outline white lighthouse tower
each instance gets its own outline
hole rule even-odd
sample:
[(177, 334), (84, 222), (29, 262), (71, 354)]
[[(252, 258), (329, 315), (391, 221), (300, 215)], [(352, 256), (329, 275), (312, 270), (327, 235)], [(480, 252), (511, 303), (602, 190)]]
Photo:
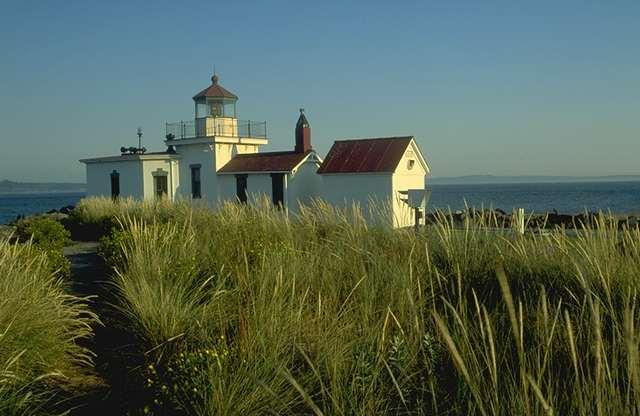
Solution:
[(194, 120), (166, 123), (166, 138), (165, 143), (171, 151), (180, 154), (183, 161), (180, 165), (180, 185), (176, 191), (176, 195), (186, 198), (199, 198), (216, 199), (219, 192), (216, 172), (237, 154), (254, 153), (259, 152), (259, 147), (268, 143), (266, 132), (266, 121), (238, 120), (237, 115), (237, 96), (220, 85), (218, 74), (211, 76), (211, 84), (193, 97), (194, 105)]

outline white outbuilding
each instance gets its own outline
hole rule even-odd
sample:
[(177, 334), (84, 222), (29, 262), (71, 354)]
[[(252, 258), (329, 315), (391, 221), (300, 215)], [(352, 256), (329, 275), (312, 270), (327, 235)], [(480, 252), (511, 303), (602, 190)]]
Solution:
[(246, 203), (265, 197), (284, 210), (295, 211), (299, 204), (307, 204), (313, 199), (322, 199), (339, 206), (358, 204), (369, 218), (381, 216), (397, 227), (413, 225), (413, 212), (407, 201), (408, 190), (424, 190), (429, 168), (414, 138), (409, 136), (368, 139), (337, 140), (324, 161), (311, 146), (311, 127), (302, 109), (295, 128), (295, 144), (292, 151), (260, 152), (260, 147), (268, 143), (266, 122), (239, 120), (237, 116), (237, 96), (220, 85), (218, 76), (214, 73), (211, 84), (193, 97), (195, 112), (193, 120), (166, 123), (166, 151), (149, 153), (140, 144), (136, 147), (121, 148), (121, 155), (81, 159), (86, 166), (88, 196), (132, 197), (139, 199), (163, 198), (189, 200), (206, 200), (214, 203), (231, 200)]
[(149, 199), (173, 195), (178, 185), (177, 175), (181, 155), (166, 152), (136, 153), (127, 151), (120, 155), (82, 159), (81, 162), (86, 164), (87, 186), (87, 196), (109, 196), (113, 198), (124, 197), (131, 197), (137, 199)]
[(365, 215), (370, 218), (385, 219), (397, 227), (414, 225), (414, 212), (407, 202), (408, 190), (425, 188), (429, 168), (413, 136), (396, 137), (339, 140), (334, 143), (317, 173), (322, 177), (322, 198), (335, 206), (359, 205)]

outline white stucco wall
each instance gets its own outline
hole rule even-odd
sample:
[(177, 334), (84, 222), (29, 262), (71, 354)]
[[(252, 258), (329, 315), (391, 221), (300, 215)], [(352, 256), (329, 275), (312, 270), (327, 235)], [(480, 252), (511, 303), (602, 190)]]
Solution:
[(173, 199), (178, 180), (171, 174), (171, 169), (170, 162), (165, 160), (143, 160), (142, 165), (144, 197), (146, 199), (151, 199), (155, 197), (155, 192), (153, 176), (153, 172), (166, 172), (168, 189), (169, 193), (169, 198)]
[[(270, 201), (272, 198), (272, 180), (269, 173), (261, 173), (259, 174), (249, 174), (247, 180), (247, 194), (249, 202), (258, 200), (266, 197)], [(285, 181), (284, 190), (286, 199), (286, 178)], [(234, 190), (235, 188), (235, 181), (234, 183)]]
[(178, 182), (177, 171), (178, 160), (175, 156), (170, 158), (156, 155), (144, 155), (138, 156), (126, 155), (85, 160), (87, 180), (87, 196), (111, 196), (111, 174), (114, 170), (119, 173), (120, 191), (120, 197), (132, 197), (138, 199), (146, 199), (155, 197), (152, 172), (160, 169), (166, 173), (169, 196), (173, 195)]
[(118, 161), (99, 163), (88, 163), (86, 166), (87, 196), (111, 196), (111, 174), (114, 170), (119, 173), (120, 189), (120, 197), (131, 197), (139, 199), (143, 198), (143, 190), (142, 167), (141, 161), (137, 160), (128, 160), (126, 161)]
[(407, 199), (407, 196), (400, 193), (400, 191), (406, 191), (409, 189), (424, 189), (425, 186), (424, 181), (425, 181), (424, 176), (414, 175), (406, 175), (394, 174), (392, 178), (393, 186), (393, 202), (394, 224), (395, 227), (404, 227), (414, 225), (414, 211), (408, 204), (400, 199)]
[(235, 175), (231, 174), (225, 174), (223, 175), (218, 175), (217, 183), (218, 185), (218, 202), (227, 201), (236, 201), (236, 180)]
[(222, 143), (215, 143), (215, 170), (217, 171), (230, 161), (234, 156), (238, 154), (253, 153), (257, 153), (259, 150), (259, 146), (254, 144), (244, 144)]
[(176, 197), (182, 199), (192, 199), (191, 178), (191, 166), (200, 164), (201, 195), (203, 199), (215, 200), (217, 196), (217, 177), (214, 168), (215, 155), (211, 145), (203, 143), (192, 144), (177, 146), (176, 151), (181, 155), (181, 159), (179, 163), (179, 179), (176, 188)]
[[(401, 200), (401, 197), (406, 200), (406, 196), (400, 194), (400, 191), (405, 191), (409, 189), (424, 189), (425, 185), (425, 180), (427, 172), (418, 159), (418, 154), (419, 150), (412, 144), (406, 150), (392, 177), (393, 191), (393, 204), (394, 226), (399, 227), (414, 226), (414, 213), (410, 206)], [(409, 160), (415, 160), (410, 170)]]
[(322, 179), (322, 187), (321, 198), (327, 202), (337, 207), (351, 207), (354, 203), (359, 205), (366, 219), (370, 221), (391, 221), (392, 174), (388, 173), (347, 173), (343, 174), (325, 174), (319, 175)]
[[(224, 180), (221, 184), (217, 182), (224, 176), (215, 173), (221, 168), (234, 156), (241, 153), (256, 153), (259, 145), (253, 144), (221, 143), (194, 143), (184, 144), (176, 146), (176, 150), (181, 156), (181, 160), (179, 166), (179, 184), (177, 187), (177, 194), (179, 198), (188, 199), (192, 198), (191, 179), (191, 166), (199, 164), (201, 168), (201, 195), (203, 200), (215, 201), (222, 200), (229, 198), (228, 191), (229, 187)], [(235, 177), (232, 185), (233, 193), (232, 197), (235, 198)]]
[[(270, 202), (272, 199), (272, 181), (270, 173), (248, 173), (247, 182), (247, 198), (249, 203), (255, 202), (261, 198), (267, 198)], [(222, 174), (218, 176), (218, 187), (219, 201), (237, 201), (236, 192), (236, 178), (234, 174)], [(289, 181), (288, 174), (285, 174), (284, 193), (285, 202), (287, 199), (288, 192), (287, 185)]]
[(310, 203), (312, 199), (321, 197), (322, 191), (322, 177), (316, 173), (319, 167), (319, 163), (316, 160), (308, 159), (303, 163), (293, 172), (289, 175), (286, 198), (288, 210), (294, 213), (298, 211), (299, 204), (306, 204)]

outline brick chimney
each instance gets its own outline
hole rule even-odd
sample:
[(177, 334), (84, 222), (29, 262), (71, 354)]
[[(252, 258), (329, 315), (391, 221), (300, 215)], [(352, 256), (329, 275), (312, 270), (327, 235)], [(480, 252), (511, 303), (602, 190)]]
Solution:
[(305, 153), (312, 149), (311, 142), (311, 137), (310, 126), (304, 114), (304, 109), (300, 109), (300, 115), (296, 125), (295, 134), (295, 152), (300, 153)]

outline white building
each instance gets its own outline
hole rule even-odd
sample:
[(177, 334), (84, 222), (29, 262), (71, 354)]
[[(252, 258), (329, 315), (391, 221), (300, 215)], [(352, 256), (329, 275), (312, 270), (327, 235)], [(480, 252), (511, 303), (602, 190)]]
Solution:
[(324, 162), (311, 147), (311, 128), (302, 110), (296, 126), (294, 151), (260, 152), (260, 146), (267, 144), (266, 122), (243, 121), (237, 119), (236, 105), (238, 97), (221, 86), (215, 73), (211, 85), (194, 96), (195, 116), (193, 120), (166, 124), (166, 151), (149, 153), (142, 148), (121, 148), (121, 155), (83, 159), (87, 170), (87, 196), (132, 197), (136, 198), (203, 199), (214, 201), (235, 200), (241, 202), (249, 202), (263, 196), (270, 198), (274, 204), (290, 210), (315, 198), (320, 198), (337, 205), (359, 204), (368, 216), (373, 216), (371, 203), (397, 227), (413, 224), (412, 212), (406, 201), (406, 191), (410, 189), (423, 189), (429, 169), (413, 137), (397, 137), (373, 139), (357, 139), (336, 141)]
[(322, 195), (323, 199), (336, 206), (358, 204), (366, 217), (387, 219), (397, 227), (414, 225), (414, 211), (407, 203), (408, 191), (412, 189), (424, 189), (426, 177), (429, 172), (429, 168), (420, 151), (414, 138), (410, 136), (398, 137), (340, 140), (334, 143), (318, 172), (322, 179), (323, 190)]

